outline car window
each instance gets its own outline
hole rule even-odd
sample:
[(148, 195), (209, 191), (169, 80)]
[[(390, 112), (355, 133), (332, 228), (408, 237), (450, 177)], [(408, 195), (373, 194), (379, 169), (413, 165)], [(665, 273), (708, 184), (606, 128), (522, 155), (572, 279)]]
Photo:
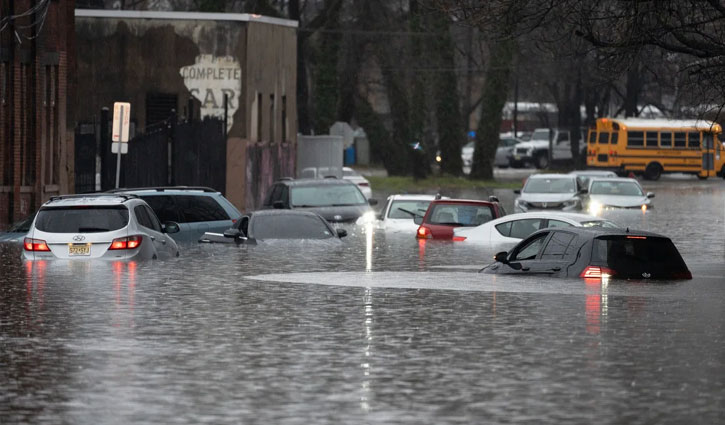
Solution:
[(230, 218), (226, 212), (217, 201), (210, 197), (206, 196), (178, 195), (174, 195), (176, 204), (183, 218), (182, 222), (200, 222), (207, 221), (230, 220)]
[(451, 204), (441, 203), (434, 205), (428, 215), (427, 222), (431, 224), (444, 224), (462, 226), (477, 226), (493, 219), (494, 215), (491, 206), (487, 205), (457, 204)]
[(296, 207), (342, 206), (359, 205), (367, 204), (367, 201), (355, 184), (321, 184), (318, 186), (296, 186), (291, 188), (290, 193), (290, 205)]
[(503, 236), (509, 237), (512, 225), (512, 221), (508, 221), (510, 222), (501, 223), (495, 226), (495, 229)]
[(621, 227), (615, 223), (608, 220), (592, 220), (590, 221), (585, 221), (580, 223), (581, 227), (595, 227), (612, 228), (616, 228)]
[(569, 140), (569, 132), (561, 132), (557, 135), (557, 139), (556, 141), (557, 143), (564, 142), (568, 142)]
[(27, 233), (29, 231), (33, 221), (36, 215), (33, 214), (11, 226), (6, 232), (20, 233), (24, 233), (23, 232)]
[(549, 233), (544, 232), (533, 239), (529, 241), (516, 252), (511, 260), (512, 261), (517, 261), (532, 260), (536, 258), (542, 247), (545, 240)]
[(432, 201), (417, 201), (411, 200), (409, 201), (394, 201), (391, 206), (390, 210), (388, 214), (388, 218), (397, 219), (412, 219), (416, 216), (424, 216), (431, 202)]
[(129, 211), (124, 205), (116, 205), (112, 206), (54, 207), (48, 207), (44, 208), (39, 211), (35, 225), (37, 229), (45, 232), (56, 233), (82, 233), (103, 232), (121, 229), (128, 224), (129, 216)]
[(523, 192), (528, 193), (576, 193), (576, 188), (575, 177), (555, 177), (551, 178), (528, 178), (524, 187)]
[(636, 236), (603, 236), (594, 239), (592, 255), (592, 263), (609, 266), (621, 274), (633, 273), (638, 274), (644, 267), (651, 272), (669, 271), (685, 271), (687, 268), (677, 249), (669, 238)]
[(250, 235), (257, 239), (323, 239), (332, 238), (334, 235), (325, 223), (319, 218), (315, 216), (299, 215), (285, 215), (255, 215), (251, 221)]
[(143, 207), (146, 212), (151, 225), (152, 225), (152, 229), (158, 232), (162, 231), (161, 225), (157, 217), (153, 211), (149, 206), (144, 205)]
[(516, 220), (511, 223), (510, 237), (515, 238), (523, 239), (527, 237), (536, 231), (542, 228), (542, 219), (524, 219), (520, 220)]
[(140, 225), (149, 229), (153, 229), (153, 226), (149, 217), (146, 211), (142, 205), (139, 205), (134, 208), (134, 214), (139, 225)]
[(561, 259), (564, 257), (567, 248), (574, 239), (574, 235), (567, 232), (558, 232), (554, 232), (554, 233), (545, 247), (541, 257), (542, 260)]
[(572, 227), (573, 227), (573, 225), (569, 223), (563, 221), (550, 219), (548, 221), (547, 227), (553, 228)]
[(589, 193), (593, 195), (609, 195), (632, 196), (643, 196), (643, 193), (640, 187), (636, 182), (630, 181), (592, 181)]
[(173, 221), (178, 223), (182, 222), (181, 217), (178, 212), (175, 202), (171, 195), (156, 195), (152, 196), (140, 196), (153, 210), (158, 218), (163, 222)]

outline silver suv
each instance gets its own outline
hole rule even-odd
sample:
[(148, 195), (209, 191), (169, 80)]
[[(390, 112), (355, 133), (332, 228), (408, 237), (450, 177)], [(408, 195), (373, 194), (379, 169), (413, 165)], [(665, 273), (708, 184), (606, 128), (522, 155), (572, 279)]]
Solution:
[(164, 259), (179, 256), (177, 244), (168, 234), (178, 232), (178, 224), (171, 222), (161, 224), (153, 211), (146, 202), (132, 195), (114, 194), (85, 194), (53, 197), (41, 206), (23, 242), (24, 258), (28, 260), (59, 259), (74, 260), (87, 259), (124, 260)]

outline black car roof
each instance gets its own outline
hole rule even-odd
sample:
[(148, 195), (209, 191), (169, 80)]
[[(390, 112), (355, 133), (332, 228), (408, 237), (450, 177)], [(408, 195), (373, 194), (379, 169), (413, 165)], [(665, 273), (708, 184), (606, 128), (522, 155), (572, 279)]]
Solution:
[(538, 230), (536, 233), (544, 231), (549, 231), (554, 230), (580, 234), (585, 237), (589, 237), (593, 238), (599, 236), (639, 236), (652, 237), (667, 238), (666, 236), (659, 234), (647, 231), (625, 228), (586, 227), (568, 227), (564, 228), (559, 227), (555, 228), (547, 228)]
[(288, 186), (315, 186), (338, 185), (350, 185), (355, 186), (355, 184), (349, 181), (344, 179), (330, 178), (305, 178), (303, 179), (288, 179), (278, 180), (275, 184), (280, 183), (284, 184)]
[(297, 216), (311, 216), (315, 217), (322, 218), (320, 215), (312, 211), (304, 210), (282, 209), (266, 209), (264, 210), (257, 210), (248, 212), (242, 215), (255, 216), (276, 216), (280, 215)]

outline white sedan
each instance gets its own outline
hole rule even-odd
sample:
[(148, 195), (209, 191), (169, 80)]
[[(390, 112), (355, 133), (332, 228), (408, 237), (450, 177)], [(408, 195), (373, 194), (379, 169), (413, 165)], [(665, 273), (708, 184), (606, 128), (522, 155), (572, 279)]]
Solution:
[(562, 227), (589, 227), (598, 226), (615, 228), (619, 226), (612, 222), (598, 217), (576, 213), (552, 212), (528, 212), (508, 215), (485, 223), (475, 227), (465, 227), (455, 228), (453, 240), (459, 242), (497, 245), (495, 244), (517, 243), (539, 229)]
[(617, 178), (594, 178), (589, 181), (588, 193), (584, 200), (584, 208), (591, 214), (596, 215), (600, 214), (603, 210), (614, 209), (640, 209), (645, 212), (652, 207), (650, 199), (656, 196), (651, 192), (645, 193), (637, 180), (630, 178)]
[(439, 195), (413, 194), (397, 194), (389, 196), (378, 217), (379, 218), (378, 227), (386, 231), (395, 232), (403, 232), (415, 235), (419, 225), (414, 223), (414, 219), (417, 215), (422, 218), (425, 214), (430, 203), (436, 199), (448, 199)]
[(342, 170), (343, 175), (343, 179), (348, 180), (356, 184), (366, 198), (369, 199), (372, 197), (372, 190), (369, 181), (355, 170), (349, 167), (343, 167)]

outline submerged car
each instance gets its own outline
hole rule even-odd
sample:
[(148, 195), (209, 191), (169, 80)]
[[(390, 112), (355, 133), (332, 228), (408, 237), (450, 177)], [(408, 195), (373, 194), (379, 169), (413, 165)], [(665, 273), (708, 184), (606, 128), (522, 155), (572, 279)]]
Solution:
[(362, 193), (356, 184), (343, 179), (331, 178), (323, 179), (283, 179), (275, 182), (271, 187), (261, 209), (291, 209), (316, 212), (328, 221), (334, 223), (354, 223), (362, 216), (366, 215), (372, 222), (376, 216), (370, 205), (377, 205), (377, 199), (367, 199)]
[(349, 167), (308, 167), (301, 170), (299, 174), (299, 178), (340, 178), (351, 181), (352, 183), (356, 184), (366, 198), (369, 199), (372, 197), (372, 191), (369, 180), (355, 170)]
[(20, 221), (14, 224), (5, 232), (0, 232), (0, 243), (10, 243), (14, 244), (18, 243), (22, 243), (29, 230), (32, 223), (35, 217), (35, 214), (31, 214), (31, 215)]
[(419, 225), (416, 235), (417, 239), (437, 239), (452, 240), (454, 227), (474, 227), (507, 214), (496, 197), (490, 197), (489, 201), (458, 199), (444, 199), (432, 201), (423, 217), (416, 216), (413, 221)]
[(591, 214), (595, 215), (600, 213), (604, 210), (615, 209), (641, 209), (643, 212), (652, 207), (651, 200), (655, 195), (651, 192), (645, 193), (637, 180), (630, 178), (617, 178), (595, 178), (590, 181), (587, 195), (584, 199), (584, 208)]
[(176, 242), (186, 243), (195, 242), (206, 232), (222, 232), (232, 226), (241, 215), (237, 208), (219, 192), (211, 188), (205, 187), (175, 186), (167, 187), (147, 187), (128, 189), (116, 189), (108, 192), (135, 195), (144, 200), (154, 211), (157, 217), (163, 222), (173, 222), (179, 224), (179, 232), (175, 233), (173, 237)]
[(173, 222), (161, 223), (147, 203), (132, 194), (98, 194), (70, 195), (53, 197), (41, 206), (23, 242), (25, 260), (57, 259), (76, 260), (80, 259), (131, 260), (162, 259), (178, 256), (179, 252), (176, 242), (168, 235), (178, 232), (178, 224)]
[(538, 230), (545, 228), (588, 227), (604, 227), (615, 228), (620, 226), (606, 219), (584, 214), (557, 212), (528, 212), (508, 215), (488, 222), (476, 227), (468, 228), (458, 228), (454, 229), (453, 241), (482, 244), (495, 244), (516, 243)]
[(397, 194), (389, 196), (381, 211), (378, 216), (378, 227), (387, 231), (396, 232), (407, 232), (411, 234), (415, 233), (419, 226), (414, 221), (415, 217), (423, 217), (425, 214), (431, 202), (437, 199), (449, 199), (438, 195), (416, 194)]
[(586, 194), (586, 189), (580, 189), (576, 176), (565, 174), (534, 174), (527, 179), (523, 189), (514, 191), (514, 193), (521, 195), (514, 200), (514, 212), (525, 212), (535, 210), (549, 210), (576, 211), (581, 209), (581, 195)]
[(256, 244), (260, 241), (265, 241), (281, 239), (288, 240), (317, 240), (338, 239), (346, 236), (348, 232), (344, 229), (334, 229), (326, 220), (316, 213), (307, 211), (281, 210), (260, 210), (243, 215), (235, 225), (221, 234), (210, 232), (205, 233), (200, 239), (199, 243), (221, 243)]
[(692, 275), (672, 241), (667, 237), (654, 233), (624, 229), (569, 227), (571, 228), (549, 228), (538, 231), (522, 241), (508, 252), (500, 252), (495, 255), (495, 262), (485, 267), (482, 271), (486, 273), (498, 274), (533, 275), (559, 277), (578, 277), (588, 279), (600, 279), (606, 277), (622, 279), (691, 279)]

